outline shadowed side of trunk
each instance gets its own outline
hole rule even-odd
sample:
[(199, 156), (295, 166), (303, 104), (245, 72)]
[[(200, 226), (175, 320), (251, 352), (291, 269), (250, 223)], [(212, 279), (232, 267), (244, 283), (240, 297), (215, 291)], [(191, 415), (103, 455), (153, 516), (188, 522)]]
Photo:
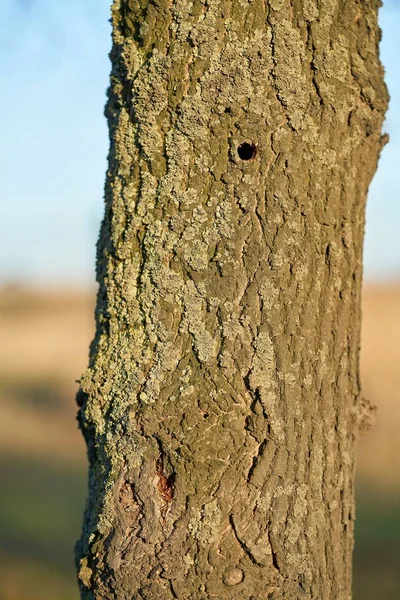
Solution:
[(79, 420), (88, 445), (90, 467), (88, 504), (78, 556), (82, 598), (129, 600), (209, 599), (348, 600), (351, 596), (351, 564), (354, 512), (354, 445), (361, 403), (358, 368), (361, 268), (366, 193), (382, 146), (381, 125), (388, 100), (378, 53), (377, 1), (300, 0), (114, 1), (112, 71), (107, 110), (111, 144), (106, 185), (106, 210), (98, 247), (97, 336), (92, 345), (90, 365), (81, 382)]

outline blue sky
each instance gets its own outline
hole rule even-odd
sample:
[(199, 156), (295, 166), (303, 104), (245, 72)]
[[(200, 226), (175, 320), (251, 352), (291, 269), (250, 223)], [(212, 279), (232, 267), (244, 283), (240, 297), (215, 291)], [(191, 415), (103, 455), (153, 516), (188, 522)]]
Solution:
[[(94, 266), (95, 244), (103, 209), (103, 187), (108, 141), (103, 109), (109, 73), (108, 51), (110, 47), (109, 0), (0, 0), (0, 52), (1, 58), (0, 131), (0, 283), (10, 282), (88, 284), (94, 283)], [(398, 38), (400, 27), (400, 3), (396, 0), (387, 0), (380, 14), (383, 33), (381, 52), (386, 69), (386, 76), (392, 100), (386, 126), (392, 140), (384, 151), (369, 196), (365, 250), (365, 275), (367, 279), (400, 278), (400, 170), (396, 161), (400, 154), (400, 62)]]

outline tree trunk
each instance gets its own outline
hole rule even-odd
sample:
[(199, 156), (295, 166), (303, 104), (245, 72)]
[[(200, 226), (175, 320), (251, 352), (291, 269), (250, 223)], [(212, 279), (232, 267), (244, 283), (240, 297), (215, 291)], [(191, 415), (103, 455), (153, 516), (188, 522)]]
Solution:
[(111, 142), (106, 187), (106, 209), (98, 249), (97, 334), (91, 348), (90, 367), (81, 380), (79, 420), (89, 448), (89, 497), (78, 557), (82, 598), (129, 600), (266, 600), (350, 600), (354, 513), (354, 448), (361, 409), (359, 363), (362, 250), (366, 194), (382, 146), (381, 127), (388, 99), (379, 58), (378, 0), (114, 0), (112, 71), (107, 111)]

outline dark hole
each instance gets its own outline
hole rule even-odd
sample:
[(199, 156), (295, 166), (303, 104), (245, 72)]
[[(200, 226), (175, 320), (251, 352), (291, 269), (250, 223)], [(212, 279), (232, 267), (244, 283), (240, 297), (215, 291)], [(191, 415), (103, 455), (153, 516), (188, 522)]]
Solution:
[(254, 143), (246, 142), (245, 142), (240, 145), (239, 146), (237, 151), (239, 156), (242, 160), (246, 161), (250, 160), (254, 158), (256, 154), (256, 147)]

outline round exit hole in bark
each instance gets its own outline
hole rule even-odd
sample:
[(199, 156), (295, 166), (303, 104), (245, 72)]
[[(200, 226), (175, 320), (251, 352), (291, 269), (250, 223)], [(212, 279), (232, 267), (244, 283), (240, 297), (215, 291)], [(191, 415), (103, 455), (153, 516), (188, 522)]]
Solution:
[(237, 151), (239, 158), (244, 161), (249, 161), (255, 158), (257, 151), (256, 145), (252, 142), (251, 142), (245, 141), (247, 142), (244, 142), (238, 146)]

